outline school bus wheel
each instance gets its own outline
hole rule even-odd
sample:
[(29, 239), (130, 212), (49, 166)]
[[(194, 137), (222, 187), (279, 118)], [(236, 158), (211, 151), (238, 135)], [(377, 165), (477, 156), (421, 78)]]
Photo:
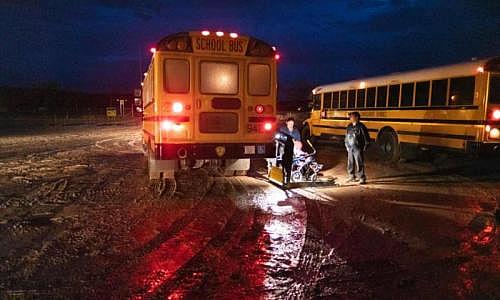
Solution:
[(396, 132), (391, 128), (387, 128), (382, 130), (379, 134), (377, 138), (377, 143), (381, 151), (382, 159), (394, 162), (399, 160), (400, 156), (400, 146)]

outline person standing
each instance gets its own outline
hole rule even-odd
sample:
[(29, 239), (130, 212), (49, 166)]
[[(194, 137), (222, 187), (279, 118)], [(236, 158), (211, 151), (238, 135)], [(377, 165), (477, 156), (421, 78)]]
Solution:
[(284, 145), (284, 152), (282, 158), (282, 162), (284, 173), (284, 185), (286, 185), (290, 182), (293, 160), (294, 150), (296, 143), (300, 143), (301, 138), (300, 133), (297, 128), (295, 128), (294, 120), (291, 116), (285, 120), (285, 125), (279, 129), (279, 133), (285, 134)]
[(364, 154), (370, 142), (370, 137), (366, 126), (360, 122), (360, 116), (359, 112), (349, 112), (349, 118), (351, 123), (346, 128), (345, 144), (348, 154), (347, 169), (349, 176), (348, 182), (353, 182), (359, 180), (359, 184), (365, 184), (366, 180), (364, 158)]

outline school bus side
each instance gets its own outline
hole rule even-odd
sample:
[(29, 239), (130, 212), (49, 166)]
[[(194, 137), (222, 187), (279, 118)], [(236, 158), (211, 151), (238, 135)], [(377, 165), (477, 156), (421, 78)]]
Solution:
[[(497, 75), (498, 59), (494, 59), (462, 64), (364, 79), (318, 87), (314, 91), (314, 103), (310, 118), (305, 121), (306, 125), (304, 135), (323, 138), (343, 136), (348, 122), (347, 113), (354, 110), (359, 111), (372, 139), (377, 141), (387, 158), (394, 160), (399, 159), (401, 143), (457, 149), (468, 151), (476, 151), (482, 148), (498, 149), (498, 141), (488, 134), (498, 122), (491, 116), (498, 109), (498, 105), (492, 103), (488, 104), (489, 83), (491, 77)], [(488, 70), (484, 70), (486, 65), (490, 66)]]

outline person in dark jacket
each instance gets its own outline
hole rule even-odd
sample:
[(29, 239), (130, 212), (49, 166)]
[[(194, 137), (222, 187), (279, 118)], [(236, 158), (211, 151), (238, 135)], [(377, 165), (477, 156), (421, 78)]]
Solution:
[(345, 144), (348, 154), (347, 170), (349, 175), (349, 178), (347, 182), (353, 182), (359, 180), (360, 184), (365, 184), (366, 180), (364, 160), (364, 154), (370, 142), (370, 137), (366, 126), (360, 122), (360, 116), (359, 112), (349, 112), (349, 118), (351, 122), (346, 129)]
[(297, 142), (300, 142), (301, 138), (300, 133), (297, 128), (295, 128), (294, 120), (292, 117), (288, 117), (285, 122), (286, 125), (280, 128), (279, 133), (285, 134), (284, 147), (284, 151), (282, 161), (284, 172), (284, 185), (289, 184), (290, 180), (292, 168), (294, 149)]

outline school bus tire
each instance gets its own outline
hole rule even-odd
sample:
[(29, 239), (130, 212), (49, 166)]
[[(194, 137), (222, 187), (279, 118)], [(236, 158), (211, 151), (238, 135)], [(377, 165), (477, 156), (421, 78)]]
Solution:
[(395, 162), (399, 161), (401, 153), (401, 148), (398, 139), (397, 133), (391, 128), (384, 128), (379, 134), (377, 138), (377, 143), (379, 147), (382, 159), (391, 162)]

